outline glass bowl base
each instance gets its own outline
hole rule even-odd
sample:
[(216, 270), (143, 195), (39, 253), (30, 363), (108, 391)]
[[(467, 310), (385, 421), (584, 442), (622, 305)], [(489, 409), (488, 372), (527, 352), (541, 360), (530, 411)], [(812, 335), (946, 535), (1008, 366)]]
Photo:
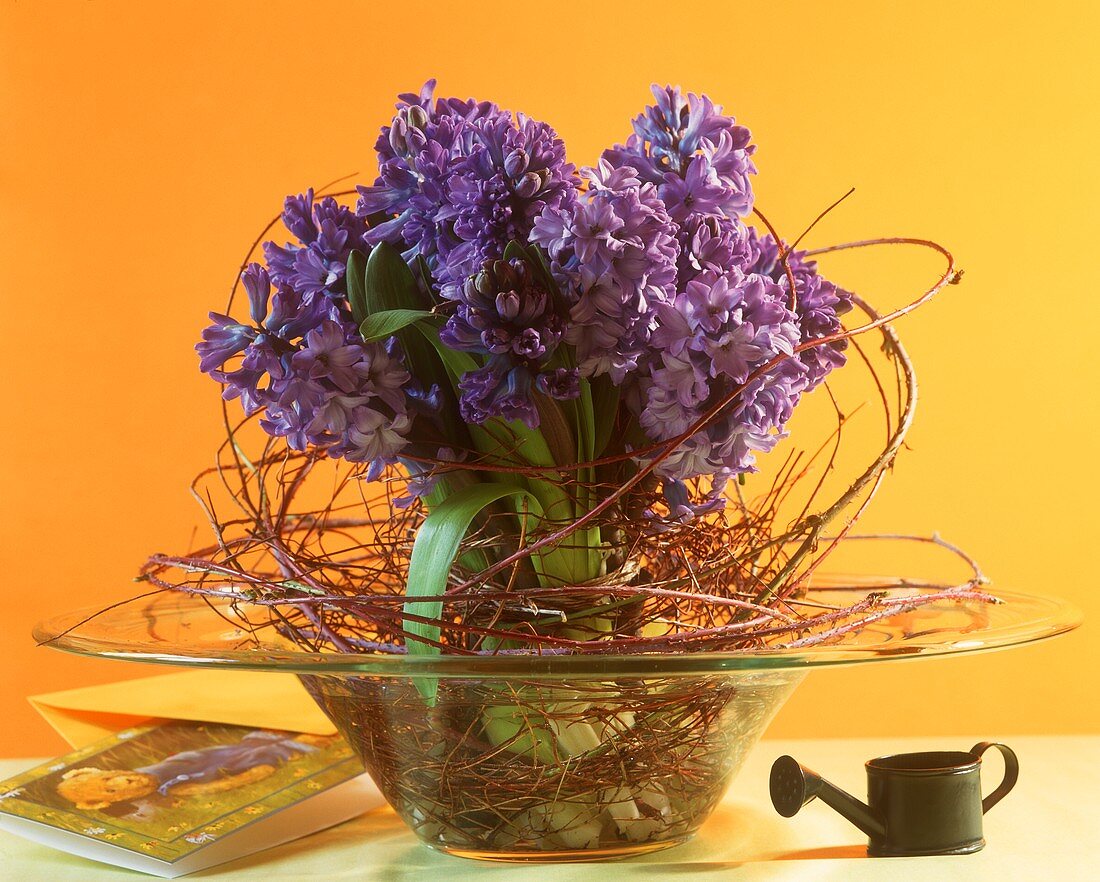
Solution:
[(555, 851), (540, 850), (522, 851), (494, 851), (449, 847), (434, 843), (423, 843), (433, 850), (458, 857), (476, 860), (509, 863), (571, 863), (620, 860), (661, 851), (681, 845), (693, 838), (694, 832), (680, 837), (659, 841), (585, 849), (566, 849)]

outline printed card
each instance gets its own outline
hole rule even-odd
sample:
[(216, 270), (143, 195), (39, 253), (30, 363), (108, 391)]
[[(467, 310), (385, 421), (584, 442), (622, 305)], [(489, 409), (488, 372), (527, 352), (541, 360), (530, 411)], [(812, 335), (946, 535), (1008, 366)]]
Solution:
[(362, 776), (364, 780), (344, 800), (325, 799), (304, 807), (290, 836), (282, 823), (276, 841), (284, 841), (341, 821), (382, 803), (347, 744), (337, 736), (320, 736), (219, 724), (176, 721), (126, 731), (0, 783), (0, 825), (56, 847), (105, 861), (171, 877), (276, 844), (260, 836), (239, 837), (243, 848), (218, 847), (215, 861), (202, 860), (199, 853), (251, 827), (253, 833), (268, 820)]

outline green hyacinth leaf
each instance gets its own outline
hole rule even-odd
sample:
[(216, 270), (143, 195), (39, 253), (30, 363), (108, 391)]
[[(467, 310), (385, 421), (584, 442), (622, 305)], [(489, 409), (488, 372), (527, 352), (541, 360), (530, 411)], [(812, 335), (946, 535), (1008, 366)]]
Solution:
[(575, 411), (571, 401), (559, 402), (535, 391), (532, 397), (539, 415), (539, 433), (544, 441), (549, 454), (550, 461), (559, 465), (570, 465), (576, 456), (577, 445), (570, 423), (566, 416), (566, 411)]
[(479, 366), (478, 362), (468, 353), (452, 349), (444, 345), (439, 338), (439, 328), (429, 323), (420, 323), (415, 325), (416, 330), (420, 333), (426, 344), (431, 346), (437, 357), (442, 363), (450, 379), (451, 386), (457, 391), (458, 382), (465, 373), (476, 370)]
[(423, 293), (400, 251), (391, 244), (383, 242), (373, 248), (367, 261), (364, 280), (369, 313), (397, 309), (431, 309), (430, 299)]
[(362, 322), (360, 326), (360, 334), (366, 342), (376, 342), (386, 339), (400, 331), (419, 321), (432, 320), (436, 317), (430, 311), (410, 309), (392, 309), (370, 314)]
[(503, 253), (503, 260), (519, 260), (525, 263), (530, 263), (530, 257), (526, 250), (525, 246), (517, 240), (512, 240), (506, 246)]
[[(406, 591), (409, 596), (440, 598), (445, 593), (449, 576), (463, 539), (475, 518), (487, 508), (502, 499), (514, 496), (525, 497), (533, 513), (540, 517), (541, 510), (536, 499), (526, 490), (516, 485), (492, 483), (479, 483), (462, 488), (434, 506), (418, 530), (411, 554)], [(439, 656), (440, 625), (420, 621), (404, 620), (403, 627), (408, 635), (407, 642), (408, 653), (413, 656)], [(407, 600), (403, 608), (405, 614), (436, 620), (442, 615), (443, 604), (441, 599), (427, 600)], [(414, 681), (418, 690), (430, 706), (434, 704), (438, 689), (438, 680), (433, 677), (418, 678)]]
[(609, 443), (614, 426), (615, 416), (618, 411), (620, 392), (619, 388), (613, 384), (610, 377), (605, 374), (591, 379), (590, 395), (593, 418), (593, 444), (591, 454), (594, 458), (601, 456)]
[(349, 305), (351, 309), (353, 318), (357, 324), (361, 324), (369, 313), (365, 285), (366, 259), (360, 251), (352, 251), (349, 256), (345, 275), (347, 287)]

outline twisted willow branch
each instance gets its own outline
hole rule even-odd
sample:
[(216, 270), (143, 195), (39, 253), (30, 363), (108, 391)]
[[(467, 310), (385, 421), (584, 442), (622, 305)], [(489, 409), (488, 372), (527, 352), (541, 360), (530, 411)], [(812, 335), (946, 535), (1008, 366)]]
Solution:
[[(244, 455), (238, 435), (248, 420), (235, 427), (224, 410), (227, 435), (215, 466), (198, 477), (191, 488), (215, 532), (217, 545), (185, 555), (153, 555), (141, 576), (155, 585), (214, 601), (230, 599), (271, 616), (256, 628), (272, 627), (315, 650), (403, 652), (410, 622), (440, 626), (439, 650), (453, 654), (536, 653), (612, 653), (773, 646), (799, 647), (831, 641), (896, 613), (949, 599), (989, 602), (980, 573), (955, 585), (903, 580), (916, 594), (901, 599), (873, 590), (855, 605), (820, 607), (803, 599), (802, 591), (822, 562), (842, 543), (881, 485), (913, 421), (918, 389), (911, 361), (890, 323), (917, 308), (959, 277), (952, 255), (936, 242), (898, 237), (853, 242), (810, 251), (810, 255), (875, 246), (903, 245), (930, 248), (943, 256), (947, 265), (934, 284), (907, 305), (882, 314), (858, 297), (853, 300), (868, 319), (861, 326), (809, 341), (763, 365), (676, 438), (574, 464), (546, 467), (484, 462), (474, 451), (462, 462), (418, 459), (442, 473), (457, 470), (497, 472), (542, 478), (554, 473), (569, 492), (591, 492), (597, 485), (579, 478), (633, 459), (638, 471), (620, 484), (602, 487), (603, 500), (581, 517), (533, 537), (522, 534), (504, 543), (489, 525), (465, 539), (463, 550), (491, 549), (497, 561), (476, 572), (456, 568), (443, 595), (415, 598), (442, 604), (441, 619), (403, 610), (409, 597), (403, 585), (411, 538), (423, 517), (417, 507), (398, 509), (393, 500), (404, 479), (392, 473), (383, 484), (384, 498), (374, 501), (363, 495), (360, 470), (331, 463), (319, 452), (296, 452), (269, 438), (255, 462)], [(850, 340), (874, 382), (886, 418), (887, 442), (869, 465), (827, 506), (810, 511), (836, 458), (846, 418), (833, 397), (837, 429), (807, 461), (791, 454), (762, 501), (749, 503), (738, 488), (737, 518), (726, 515), (654, 529), (636, 513), (660, 506), (653, 471), (686, 440), (715, 421), (758, 378), (801, 351)], [(567, 544), (573, 534), (592, 525), (611, 537), (609, 557), (619, 563), (609, 575), (586, 584), (540, 587), (516, 584), (520, 566), (541, 549)], [(896, 376), (898, 416), (894, 420), (885, 386), (857, 338), (877, 330)], [(820, 478), (793, 523), (779, 527), (779, 508), (828, 447), (832, 449)], [(241, 516), (221, 519), (204, 479), (216, 474)], [(300, 511), (302, 493), (314, 493), (320, 472), (333, 483), (317, 508)], [(826, 538), (825, 529), (853, 507), (838, 530)]]

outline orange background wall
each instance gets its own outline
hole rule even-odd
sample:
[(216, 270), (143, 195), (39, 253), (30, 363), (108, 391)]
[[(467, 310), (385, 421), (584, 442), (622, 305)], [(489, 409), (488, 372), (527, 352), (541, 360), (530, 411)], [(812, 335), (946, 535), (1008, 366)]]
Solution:
[[(215, 385), (198, 373), (193, 347), (208, 308), (220, 308), (243, 249), (288, 193), (356, 171), (373, 176), (372, 143), (397, 94), (436, 74), (443, 93), (486, 97), (554, 123), (579, 163), (595, 161), (602, 146), (624, 137), (653, 80), (708, 92), (753, 129), (759, 149), (758, 203), (783, 230), (799, 229), (850, 185), (858, 191), (814, 236), (817, 244), (876, 235), (925, 235), (949, 244), (967, 271), (966, 281), (900, 327), (918, 367), (923, 399), (909, 445), (864, 528), (941, 534), (967, 547), (1001, 586), (1071, 597), (1095, 622), (1051, 644), (967, 659), (814, 674), (785, 709), (771, 731), (784, 735), (1076, 732), (1099, 730), (1095, 585), (1098, 405), (1096, 232), (1098, 120), (1097, 3), (913, 3), (476, 4), (3, 2), (0, 9), (0, 287), (3, 324), (0, 540), (0, 755), (40, 755), (63, 747), (23, 701), (26, 694), (149, 673), (150, 669), (70, 657), (31, 645), (30, 625), (53, 612), (122, 598), (146, 553), (186, 548), (201, 517), (186, 490), (192, 475), (209, 463), (221, 432)], [(842, 266), (871, 295), (904, 291), (930, 274), (884, 254)], [(871, 569), (905, 572), (911, 562), (898, 550), (867, 562)]]

